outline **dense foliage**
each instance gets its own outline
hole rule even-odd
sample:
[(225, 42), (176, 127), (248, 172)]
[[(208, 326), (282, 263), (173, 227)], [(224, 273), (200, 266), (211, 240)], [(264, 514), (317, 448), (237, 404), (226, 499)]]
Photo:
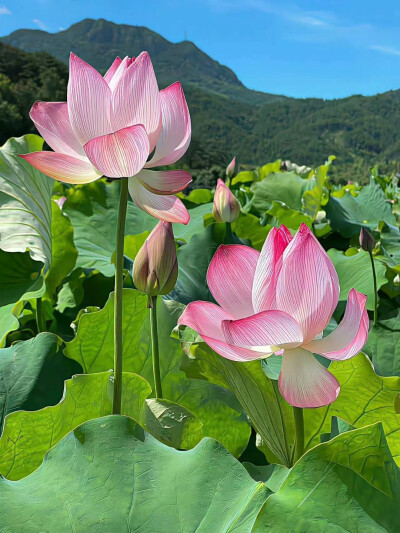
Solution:
[(29, 117), (29, 111), (34, 101), (39, 100), (49, 101), (66, 100), (66, 88), (68, 77), (68, 70), (66, 65), (57, 60), (46, 52), (28, 53), (0, 43), (0, 141), (1, 145), (8, 138), (14, 134), (20, 135), (27, 132), (36, 132), (35, 128)]
[[(225, 223), (215, 223), (212, 214), (213, 191), (201, 188), (180, 196), (192, 215), (189, 225), (174, 224), (179, 272), (175, 289), (158, 301), (160, 351), (163, 399), (154, 398), (147, 298), (133, 287), (132, 262), (156, 221), (128, 201), (125, 247), (125, 269), (123, 311), (123, 416), (111, 416), (111, 370), (113, 366), (113, 282), (119, 181), (99, 180), (88, 185), (70, 186), (52, 181), (20, 158), (17, 154), (41, 149), (42, 139), (34, 134), (9, 140), (0, 151), (0, 425), (0, 530), (32, 533), (42, 531), (107, 531), (251, 533), (294, 531), (398, 531), (400, 527), (400, 416), (399, 412), (400, 370), (400, 256), (399, 191), (396, 177), (379, 175), (375, 169), (368, 185), (333, 186), (329, 178), (331, 160), (315, 169), (283, 169), (280, 160), (234, 176), (229, 186), (243, 207), (230, 235)], [(340, 397), (330, 406), (304, 410), (305, 456), (294, 462), (295, 434), (291, 408), (276, 391), (281, 357), (238, 363), (218, 356), (189, 328), (176, 328), (178, 318), (189, 301), (212, 299), (206, 281), (207, 268), (219, 244), (235, 242), (260, 250), (271, 227), (285, 224), (293, 233), (303, 223), (310, 226), (336, 267), (341, 287), (339, 302), (328, 330), (341, 319), (349, 290), (354, 288), (368, 296), (367, 307), (372, 316), (375, 295), (369, 254), (360, 248), (358, 240), (361, 227), (372, 232), (377, 243), (373, 250), (378, 292), (378, 317), (364, 351), (351, 360), (332, 362), (329, 369), (341, 385)], [(67, 197), (61, 208), (55, 201)]]

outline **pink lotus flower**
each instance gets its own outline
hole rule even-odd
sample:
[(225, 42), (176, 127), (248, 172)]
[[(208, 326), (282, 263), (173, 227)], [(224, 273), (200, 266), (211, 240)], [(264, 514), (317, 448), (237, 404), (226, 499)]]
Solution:
[(191, 181), (191, 176), (183, 170), (159, 171), (148, 170), (154, 167), (175, 163), (187, 150), (191, 135), (191, 125), (189, 111), (181, 85), (178, 81), (160, 92), (148, 52), (142, 52), (136, 59), (127, 57), (123, 60), (117, 57), (104, 77), (73, 53), (70, 57), (70, 74), (68, 88), (67, 102), (36, 102), (31, 109), (30, 115), (38, 130), (54, 152), (45, 151), (32, 153), (21, 156), (41, 172), (59, 181), (76, 184), (89, 183), (103, 176), (115, 178), (129, 177), (129, 192), (137, 206), (155, 217), (166, 221), (188, 223), (189, 215), (181, 201), (173, 195), (187, 186)]
[(207, 275), (208, 286), (218, 305), (208, 302), (197, 301), (189, 304), (179, 320), (179, 324), (186, 325), (197, 331), (208, 345), (223, 357), (236, 361), (246, 361), (265, 358), (274, 353), (283, 357), (279, 386), (282, 395), (291, 405), (299, 407), (317, 407), (329, 404), (337, 398), (340, 388), (337, 379), (317, 361), (313, 353), (319, 354), (330, 360), (344, 360), (355, 356), (367, 341), (369, 321), (365, 306), (367, 297), (353, 289), (349, 293), (346, 311), (341, 322), (333, 332), (322, 339), (322, 333), (328, 324), (338, 302), (339, 294), (339, 284), (337, 274), (331, 261), (308, 227), (303, 224), (293, 239), (285, 226), (271, 230), (261, 252), (242, 245), (220, 246), (210, 264)]
[(218, 179), (217, 186), (214, 197), (213, 206), (213, 216), (217, 222), (226, 222), (231, 223), (237, 220), (240, 212), (240, 205), (237, 199), (231, 191), (221, 179)]

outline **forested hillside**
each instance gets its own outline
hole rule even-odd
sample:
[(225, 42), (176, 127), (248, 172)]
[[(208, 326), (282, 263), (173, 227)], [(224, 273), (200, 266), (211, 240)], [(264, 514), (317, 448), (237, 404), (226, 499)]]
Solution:
[[(19, 30), (1, 40), (14, 46), (0, 44), (0, 143), (12, 135), (35, 131), (27, 115), (34, 100), (64, 100), (68, 75), (66, 62), (71, 49), (103, 72), (116, 55), (136, 54), (146, 48), (151, 54), (161, 88), (178, 79), (182, 81), (189, 104), (193, 123), (193, 141), (184, 161), (203, 184), (212, 183), (235, 153), (242, 165), (253, 166), (280, 158), (311, 166), (321, 164), (331, 153), (337, 156), (332, 175), (336, 180), (347, 179), (362, 181), (367, 178), (369, 167), (378, 163), (386, 170), (394, 170), (400, 155), (400, 91), (392, 91), (371, 97), (356, 96), (335, 100), (286, 98), (248, 90), (230, 69), (219, 64), (189, 42), (174, 44), (146, 28), (118, 25), (102, 20), (85, 20), (62, 32), (51, 34), (37, 30)], [(58, 59), (41, 50), (55, 54)]]

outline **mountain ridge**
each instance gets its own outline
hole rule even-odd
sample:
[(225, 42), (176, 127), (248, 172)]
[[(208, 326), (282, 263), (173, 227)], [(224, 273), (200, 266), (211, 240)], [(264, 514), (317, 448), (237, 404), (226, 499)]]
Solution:
[(67, 62), (71, 50), (98, 70), (105, 72), (116, 56), (133, 55), (147, 49), (152, 59), (158, 80), (165, 86), (178, 80), (184, 85), (191, 85), (245, 103), (260, 105), (287, 99), (287, 97), (247, 89), (230, 68), (213, 59), (189, 41), (173, 43), (147, 27), (113, 23), (104, 19), (84, 19), (65, 30), (55, 33), (32, 29), (28, 30), (24, 29), (16, 30), (7, 36), (1, 37), (0, 41), (28, 52), (47, 51), (62, 62)]

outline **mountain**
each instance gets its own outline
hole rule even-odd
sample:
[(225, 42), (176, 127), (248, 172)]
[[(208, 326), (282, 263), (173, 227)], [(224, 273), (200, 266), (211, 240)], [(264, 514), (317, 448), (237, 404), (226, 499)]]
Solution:
[(71, 50), (98, 70), (105, 72), (116, 56), (136, 55), (143, 50), (148, 51), (152, 59), (160, 86), (166, 86), (178, 80), (182, 82), (185, 88), (190, 85), (245, 103), (259, 105), (287, 99), (283, 96), (273, 95), (248, 89), (242, 84), (232, 70), (212, 59), (191, 42), (172, 43), (161, 36), (145, 27), (116, 24), (102, 19), (97, 20), (86, 19), (65, 30), (54, 34), (39, 30), (18, 30), (0, 39), (4, 43), (30, 52), (47, 51), (62, 62), (67, 62)]
[(8, 138), (35, 130), (27, 114), (34, 100), (64, 100), (68, 75), (67, 62), (69, 50), (73, 49), (87, 61), (103, 71), (116, 55), (132, 54), (143, 49), (150, 50), (161, 87), (177, 79), (183, 80), (192, 119), (193, 133), (191, 145), (181, 164), (188, 165), (198, 184), (211, 185), (223, 174), (223, 168), (235, 154), (243, 166), (255, 166), (280, 158), (312, 166), (323, 163), (330, 154), (337, 155), (332, 174), (334, 179), (348, 179), (362, 181), (368, 178), (368, 169), (379, 162), (383, 170), (393, 170), (400, 157), (400, 91), (391, 91), (371, 97), (357, 96), (335, 100), (282, 98), (255, 92), (245, 88), (231, 71), (215, 62), (191, 43), (185, 42), (174, 45), (150, 30), (100, 21), (85, 20), (58, 34), (50, 34), (37, 30), (20, 30), (1, 40), (28, 50), (46, 50), (60, 59), (56, 59), (45, 52), (29, 52), (0, 43), (0, 144)]

